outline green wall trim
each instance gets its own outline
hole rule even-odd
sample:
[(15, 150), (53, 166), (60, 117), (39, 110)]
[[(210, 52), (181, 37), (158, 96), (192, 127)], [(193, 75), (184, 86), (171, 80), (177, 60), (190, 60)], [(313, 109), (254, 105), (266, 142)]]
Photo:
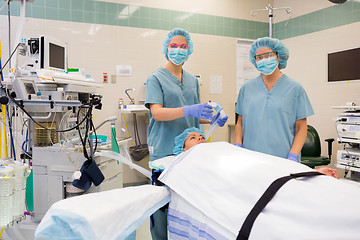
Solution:
[[(26, 17), (30, 18), (56, 20), (63, 21), (129, 27), (149, 29), (168, 30), (177, 27), (183, 28), (193, 33), (240, 38), (255, 39), (259, 37), (269, 36), (268, 23), (210, 15), (177, 11), (123, 4), (92, 0), (37, 0), (26, 5)], [(317, 11), (291, 19), (285, 29), (286, 20), (273, 25), (273, 37), (284, 39), (311, 33), (344, 25), (360, 21), (360, 2), (349, 1), (345, 3), (336, 5)], [(20, 16), (20, 2), (14, 1), (10, 3), (11, 16)], [(7, 15), (8, 10), (6, 6), (0, 13), (0, 15)]]
[[(196, 33), (220, 36), (254, 39), (268, 35), (268, 27), (267, 23), (210, 15), (169, 10), (137, 6), (129, 4), (122, 4), (92, 0), (36, 0), (32, 3), (26, 4), (26, 17), (30, 18), (54, 20), (95, 24), (151, 29), (166, 30), (170, 30), (176, 27), (184, 28), (191, 33)], [(10, 3), (11, 16), (20, 16), (20, 2), (14, 1)], [(7, 15), (8, 10), (6, 6), (0, 13), (0, 15)]]
[(285, 26), (287, 21), (284, 21), (274, 24), (273, 31), (273, 37), (281, 39), (285, 39), (302, 35), (320, 31), (337, 27), (353, 23), (360, 21), (360, 2), (348, 1), (342, 4), (339, 4), (323, 9), (304, 15), (297, 17), (291, 19), (286, 28)]

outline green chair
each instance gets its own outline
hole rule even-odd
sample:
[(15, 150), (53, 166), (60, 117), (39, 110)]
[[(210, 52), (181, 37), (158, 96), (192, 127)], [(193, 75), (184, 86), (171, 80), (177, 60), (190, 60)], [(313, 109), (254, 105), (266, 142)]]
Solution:
[(301, 163), (313, 168), (316, 166), (321, 166), (328, 165), (331, 161), (332, 147), (332, 143), (335, 139), (328, 139), (324, 140), (328, 143), (328, 157), (321, 156), (321, 148), (320, 139), (318, 134), (315, 128), (309, 125), (308, 124), (307, 133), (307, 137), (303, 147), (301, 151)]

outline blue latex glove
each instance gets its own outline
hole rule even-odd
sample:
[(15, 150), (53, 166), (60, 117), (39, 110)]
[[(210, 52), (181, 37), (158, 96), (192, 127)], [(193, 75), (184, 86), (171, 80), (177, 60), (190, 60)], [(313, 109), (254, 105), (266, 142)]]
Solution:
[(186, 106), (183, 107), (183, 110), (185, 117), (193, 116), (194, 117), (202, 119), (208, 119), (212, 117), (212, 112), (213, 112), (212, 108), (209, 104), (205, 103), (203, 104), (198, 104)]
[(211, 117), (209, 121), (211, 125), (216, 121), (217, 121), (218, 125), (221, 127), (223, 127), (227, 120), (228, 120), (228, 116), (222, 117), (224, 118), (219, 118), (220, 112), (217, 113), (217, 114), (212, 117)]
[(233, 144), (238, 147), (242, 147), (242, 144), (238, 143)]
[(287, 157), (287, 159), (297, 162), (301, 162), (299, 160), (299, 155), (298, 155), (294, 153), (289, 153)]

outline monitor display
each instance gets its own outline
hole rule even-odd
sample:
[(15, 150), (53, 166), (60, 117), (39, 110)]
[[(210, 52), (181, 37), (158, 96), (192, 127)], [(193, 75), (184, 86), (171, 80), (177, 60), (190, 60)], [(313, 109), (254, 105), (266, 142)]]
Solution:
[(67, 71), (67, 44), (51, 37), (47, 36), (41, 36), (39, 39), (40, 45), (39, 43), (40, 49), (39, 54), (40, 64), (40, 68), (43, 69), (62, 71)]
[(342, 51), (331, 53), (328, 54), (328, 82), (336, 82), (347, 81), (360, 80), (360, 69), (359, 65), (360, 61), (360, 48), (353, 49)]
[(51, 43), (49, 43), (49, 67), (54, 68), (61, 69), (65, 69), (65, 48), (61, 46)]
[(36, 92), (34, 87), (34, 83), (30, 82), (24, 82), (24, 86), (27, 94), (29, 95), (30, 94), (35, 94)]

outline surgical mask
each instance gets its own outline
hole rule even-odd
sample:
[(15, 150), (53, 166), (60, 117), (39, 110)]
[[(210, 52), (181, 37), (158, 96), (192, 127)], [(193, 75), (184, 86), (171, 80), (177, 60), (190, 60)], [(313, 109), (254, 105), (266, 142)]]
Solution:
[(176, 65), (180, 65), (181, 64), (185, 61), (187, 60), (188, 52), (188, 50), (187, 49), (175, 48), (168, 48), (168, 56), (170, 61)]
[(258, 62), (256, 62), (257, 68), (259, 71), (265, 75), (270, 75), (274, 72), (278, 65), (278, 63), (275, 56), (270, 58), (266, 58)]

